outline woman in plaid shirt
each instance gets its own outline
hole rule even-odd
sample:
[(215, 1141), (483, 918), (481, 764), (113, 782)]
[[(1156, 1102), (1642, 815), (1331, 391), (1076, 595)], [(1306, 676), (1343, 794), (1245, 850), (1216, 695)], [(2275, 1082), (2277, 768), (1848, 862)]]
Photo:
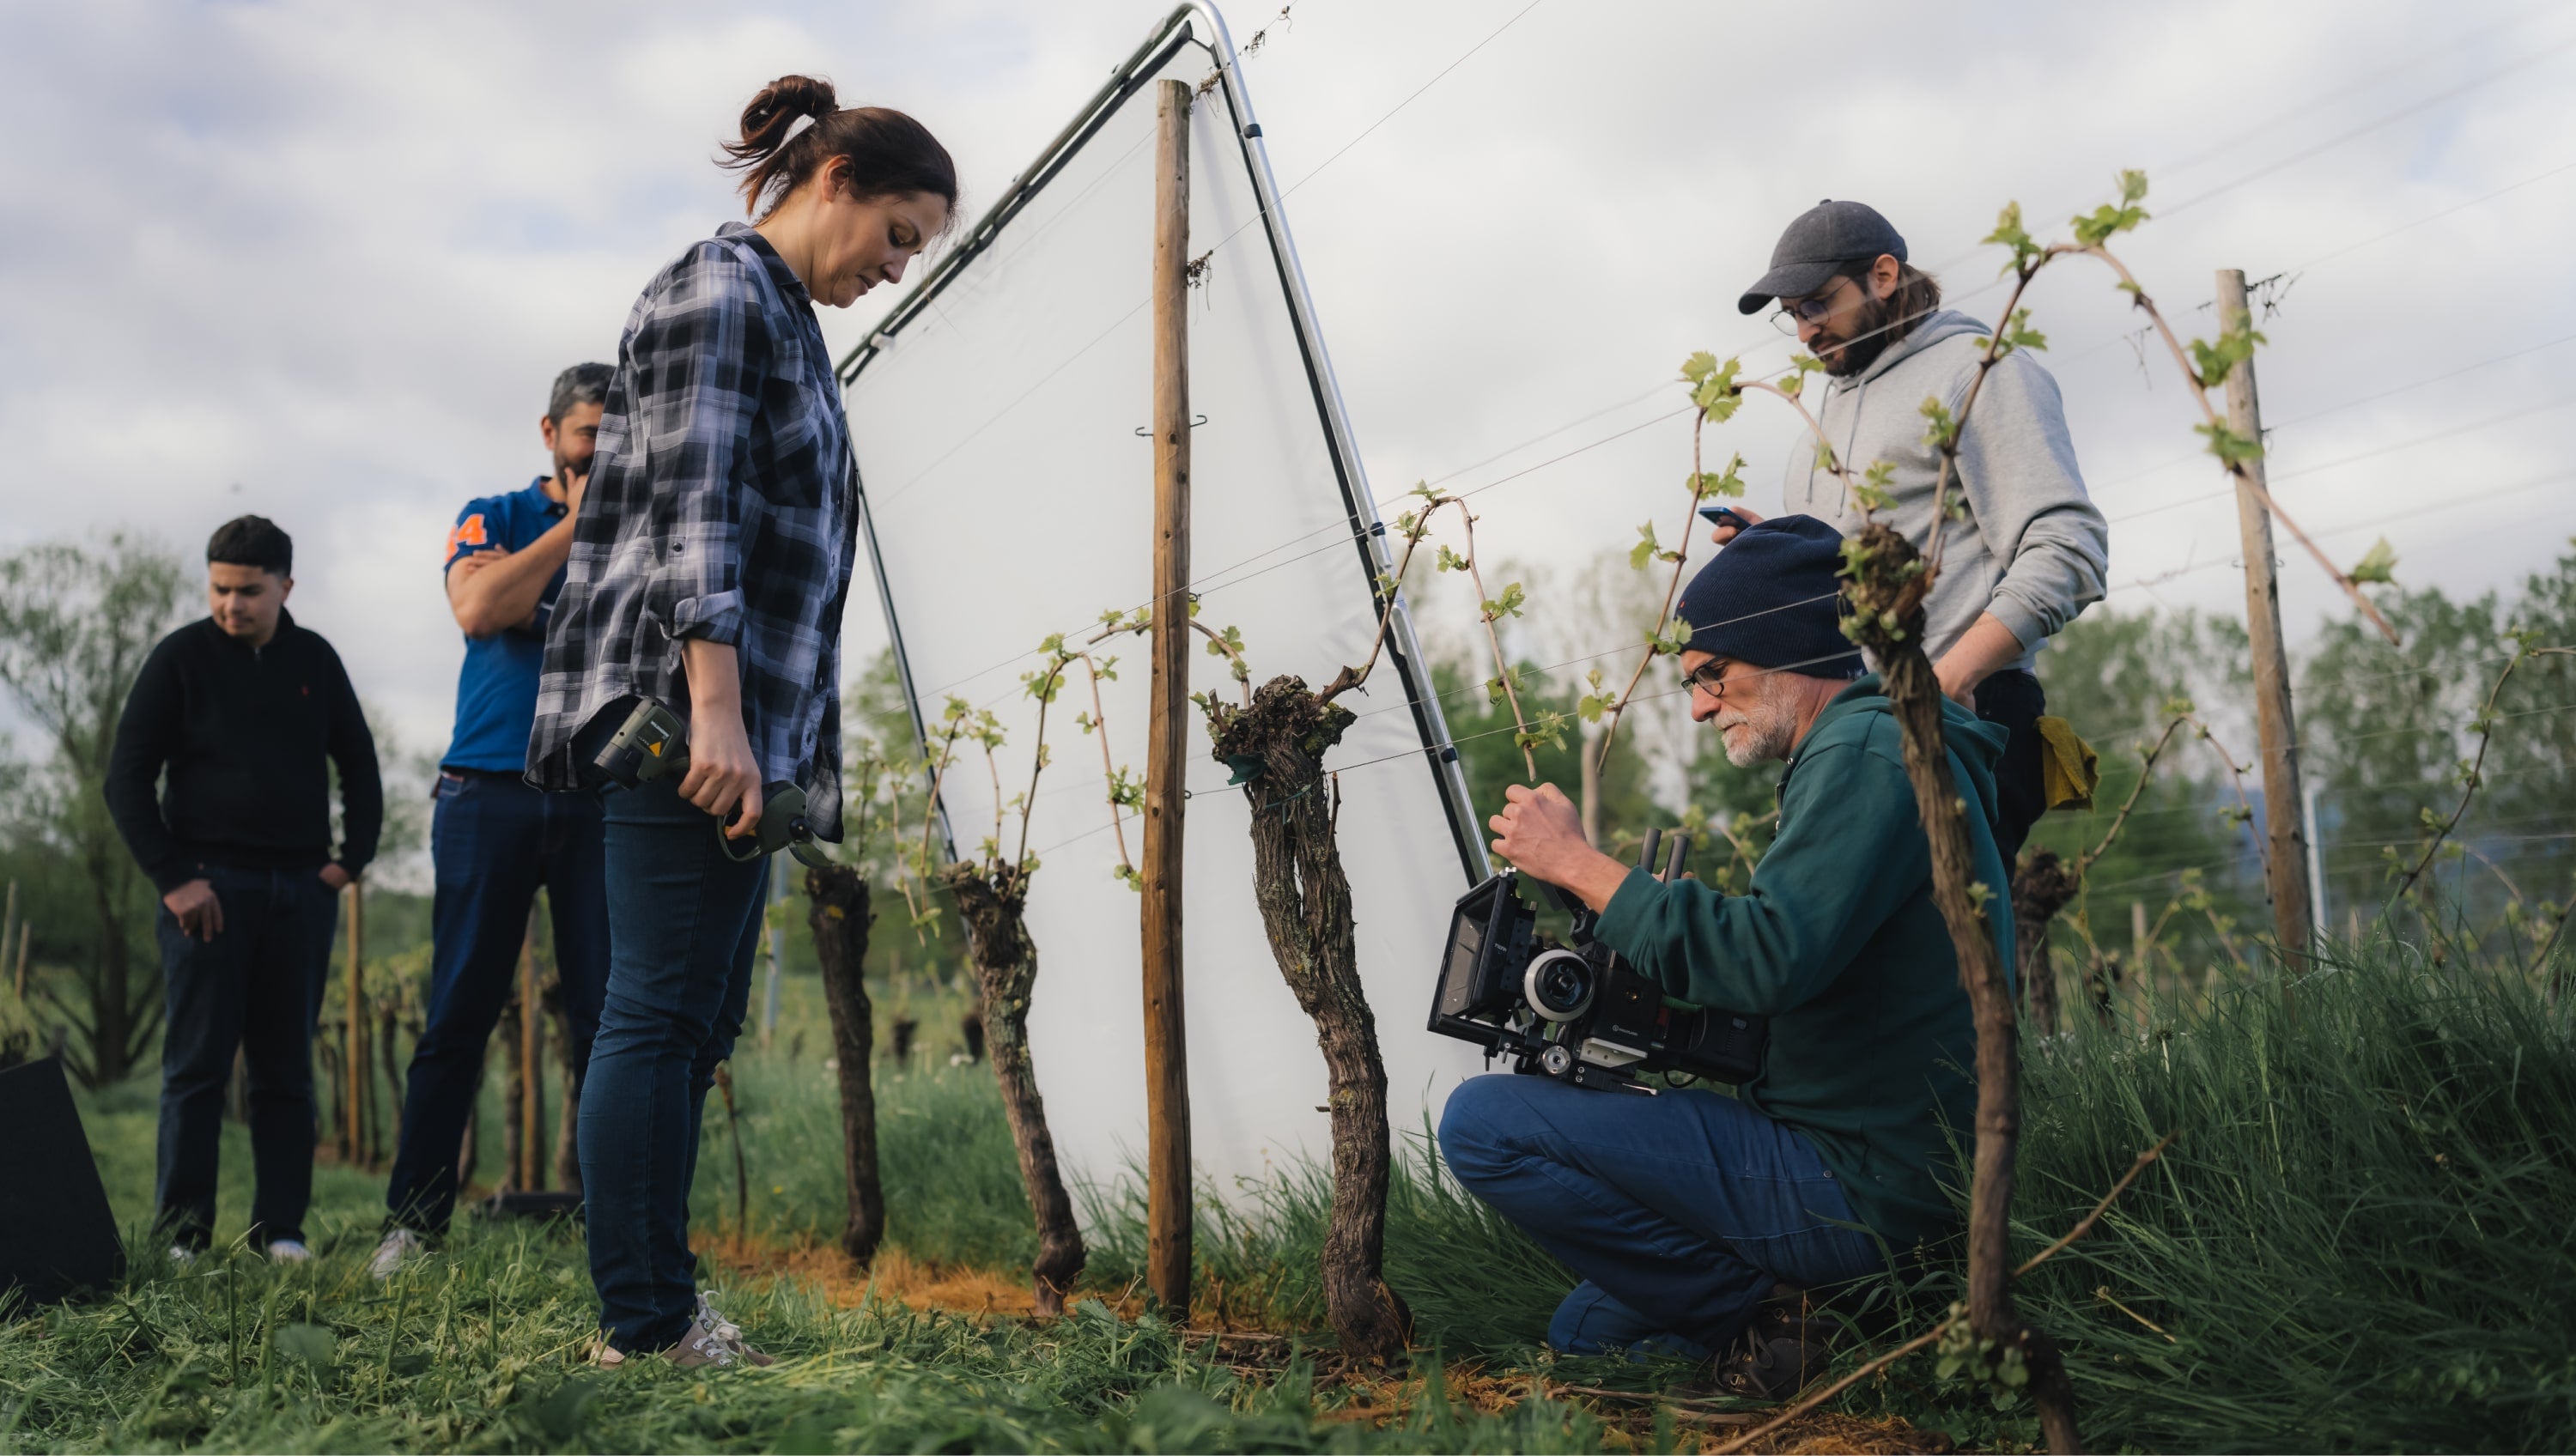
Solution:
[(953, 162), (927, 130), (898, 111), (838, 107), (829, 82), (791, 75), (762, 90), (742, 114), (742, 140), (726, 145), (756, 224), (728, 223), (667, 266), (637, 300), (622, 338), (590, 481), (546, 647), (527, 776), (543, 789), (589, 788), (591, 755), (642, 697), (687, 716), (690, 766), (684, 777), (608, 793), (605, 810), (611, 963), (604, 1010), (582, 1093), (579, 1137), (591, 1265), (602, 1304), (603, 1364), (664, 1350), (685, 1366), (767, 1361), (697, 1295), (685, 1221), (704, 1098), (744, 1019), (768, 868), (728, 858), (709, 818), (737, 815), (729, 834), (754, 832), (768, 784), (800, 784), (816, 835), (839, 839), (838, 635), (855, 549), (854, 469), (844, 409), (813, 306), (843, 306), (903, 274), (907, 261), (947, 227), (958, 193)]

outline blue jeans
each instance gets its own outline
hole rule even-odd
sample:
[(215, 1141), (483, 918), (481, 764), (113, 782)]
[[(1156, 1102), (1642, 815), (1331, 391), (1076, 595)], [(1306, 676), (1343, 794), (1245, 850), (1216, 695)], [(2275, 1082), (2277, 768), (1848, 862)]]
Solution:
[(1852, 1227), (1853, 1213), (1833, 1176), (1806, 1138), (1732, 1098), (1693, 1088), (1647, 1097), (1583, 1089), (1541, 1076), (1500, 1074), (1471, 1078), (1450, 1095), (1438, 1133), (1443, 1156), (1460, 1183), (1523, 1229), (1586, 1281), (1561, 1304), (1548, 1332), (1551, 1346), (1574, 1355), (1650, 1346), (1699, 1359), (1734, 1340), (1776, 1281), (1811, 1289), (1861, 1278), (1885, 1266), (1876, 1239)]
[(224, 1092), (239, 1048), (246, 1067), (255, 1186), (250, 1235), (252, 1246), (304, 1238), (302, 1222), (310, 1201), (316, 1126), (311, 1049), (336, 921), (337, 896), (313, 867), (279, 870), (204, 868), (221, 908), (223, 927), (210, 942), (186, 936), (166, 906), (155, 919), (163, 963), (165, 1006), (157, 1153), (157, 1220), (177, 1245), (199, 1250), (210, 1245), (215, 1218)]
[(385, 1198), (393, 1222), (429, 1233), (446, 1229), (458, 1192), (458, 1162), (464, 1130), (475, 1113), (488, 1041), (511, 992), (537, 889), (546, 887), (569, 1028), (571, 1079), (577, 1089), (583, 1082), (607, 976), (609, 941), (601, 807), (591, 795), (543, 793), (513, 777), (448, 772), (437, 783), (432, 834), (435, 887), (431, 979), (424, 1027), (409, 1065), (401, 1135)]
[(686, 1334), (695, 1306), (694, 1257), (687, 1238), (688, 1202), (694, 1175), (703, 1105), (716, 1066), (730, 1055), (745, 1013), (767, 879), (766, 862), (735, 863), (720, 849), (715, 819), (678, 797), (674, 780), (664, 779), (605, 797), (607, 897), (611, 928), (608, 984), (578, 1123), (590, 1263), (610, 1344), (625, 1352), (670, 1348)]

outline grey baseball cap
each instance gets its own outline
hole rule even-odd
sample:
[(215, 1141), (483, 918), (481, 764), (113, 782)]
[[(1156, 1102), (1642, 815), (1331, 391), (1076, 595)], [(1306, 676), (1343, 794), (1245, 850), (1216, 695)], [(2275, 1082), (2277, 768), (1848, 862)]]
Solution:
[(1769, 271), (1738, 299), (1740, 313), (1754, 315), (1775, 298), (1803, 298), (1820, 290), (1847, 264), (1889, 254), (1904, 263), (1908, 257), (1905, 240), (1879, 212), (1863, 203), (1826, 199), (1793, 221), (1782, 234), (1772, 254)]

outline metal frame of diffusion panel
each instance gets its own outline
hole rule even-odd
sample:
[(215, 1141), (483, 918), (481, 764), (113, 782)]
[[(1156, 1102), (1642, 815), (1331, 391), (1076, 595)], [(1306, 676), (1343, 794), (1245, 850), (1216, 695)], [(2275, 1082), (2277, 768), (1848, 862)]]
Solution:
[[(872, 335), (840, 361), (837, 372), (845, 391), (885, 352), (884, 346), (927, 309), (939, 293), (963, 275), (1074, 155), (1184, 46), (1197, 45), (1211, 57), (1258, 201), (1266, 237), (1335, 472), (1351, 540), (1368, 589), (1394, 568), (1282, 209), (1281, 198), (1227, 29), (1214, 5), (1192, 2), (1172, 11), (919, 284), (901, 300)], [(1486, 877), (1488, 862), (1460, 764), (1412, 628), (1408, 606), (1400, 593), (1388, 634), (1388, 660), (1398, 676), (1449, 822), (1466, 884)], [(859, 524), (875, 574), (888, 637), (918, 740), (927, 745), (926, 721), (886, 577), (863, 478), (857, 482)]]

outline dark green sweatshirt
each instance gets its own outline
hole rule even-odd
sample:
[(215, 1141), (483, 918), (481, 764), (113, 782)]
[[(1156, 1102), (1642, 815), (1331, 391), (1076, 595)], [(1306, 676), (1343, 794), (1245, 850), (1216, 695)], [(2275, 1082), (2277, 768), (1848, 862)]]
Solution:
[[(1899, 727), (1874, 675), (1860, 679), (1829, 703), (1792, 755), (1780, 785), (1780, 829), (1742, 896), (1727, 896), (1693, 880), (1661, 884), (1643, 871), (1632, 872), (1600, 920), (1599, 937), (1679, 1000), (1770, 1016), (1770, 1041), (1761, 1072), (1738, 1090), (1744, 1102), (1804, 1134), (1819, 1150), (1861, 1220), (1899, 1249), (1949, 1231), (1956, 1219), (1934, 1176), (1935, 1163), (1947, 1164), (1950, 1130), (1966, 1139), (1974, 1124), (1974, 1027), (1948, 934), (1931, 897), (1928, 848), (1902, 762)], [(2006, 968), (2013, 964), (2007, 876), (1991, 836), (1997, 800), (1993, 773), (2006, 731), (1945, 700), (1943, 707), (1951, 776), (1970, 806), (1970, 831)]]

